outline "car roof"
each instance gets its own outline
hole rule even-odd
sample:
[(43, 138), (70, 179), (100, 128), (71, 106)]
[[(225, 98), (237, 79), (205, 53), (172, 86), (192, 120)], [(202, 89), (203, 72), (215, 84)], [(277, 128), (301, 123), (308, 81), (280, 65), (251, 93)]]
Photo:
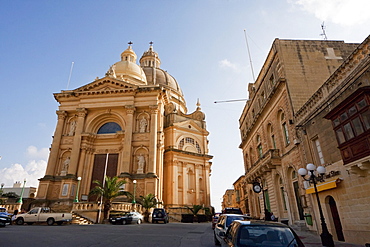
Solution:
[(220, 216), (237, 216), (248, 217), (246, 215), (238, 214), (223, 214)]
[(282, 223), (269, 221), (259, 220), (253, 220), (247, 219), (249, 220), (239, 220), (233, 221), (240, 223), (242, 225), (261, 225), (274, 226), (285, 227), (290, 228), (287, 225)]

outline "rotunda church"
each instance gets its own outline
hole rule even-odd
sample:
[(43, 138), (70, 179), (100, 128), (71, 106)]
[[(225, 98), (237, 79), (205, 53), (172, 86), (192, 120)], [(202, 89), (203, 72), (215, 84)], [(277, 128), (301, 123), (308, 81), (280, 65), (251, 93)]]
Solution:
[(121, 60), (111, 66), (104, 77), (73, 90), (64, 90), (53, 95), (59, 104), (57, 112), (58, 119), (51, 147), (45, 176), (40, 179), (37, 198), (72, 205), (76, 197), (79, 202), (87, 202), (95, 200), (88, 194), (95, 185), (94, 180), (103, 181), (104, 175), (112, 177), (116, 176), (127, 181), (124, 190), (135, 194), (136, 198), (152, 193), (167, 208), (196, 204), (210, 207), (210, 176), (212, 156), (208, 154), (208, 132), (206, 128), (205, 115), (201, 110), (199, 102), (195, 111), (188, 114), (184, 96), (178, 83), (174, 77), (160, 68), (161, 62), (151, 43), (149, 49), (145, 51), (137, 64), (137, 57), (130, 42), (128, 47), (121, 55)]

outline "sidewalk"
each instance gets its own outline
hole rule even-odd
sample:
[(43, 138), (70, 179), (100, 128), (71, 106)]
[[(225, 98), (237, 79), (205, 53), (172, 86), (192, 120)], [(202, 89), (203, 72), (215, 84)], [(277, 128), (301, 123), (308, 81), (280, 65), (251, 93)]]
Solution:
[[(295, 231), (301, 239), (305, 246), (308, 247), (322, 246), (320, 236), (315, 234), (315, 233), (308, 231), (299, 231), (295, 230)], [(336, 241), (334, 241), (335, 246), (342, 247), (365, 247), (365, 243), (364, 245), (352, 244), (344, 242)]]

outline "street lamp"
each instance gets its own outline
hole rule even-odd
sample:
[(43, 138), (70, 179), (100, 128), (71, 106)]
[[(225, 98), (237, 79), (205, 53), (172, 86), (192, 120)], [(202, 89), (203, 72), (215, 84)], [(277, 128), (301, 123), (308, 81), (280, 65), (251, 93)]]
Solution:
[(135, 201), (136, 195), (136, 185), (137, 181), (135, 180), (133, 180), (134, 188), (133, 199), (132, 203), (135, 204), (136, 204), (136, 199)]
[[(2, 197), (3, 193), (3, 188), (5, 184), (3, 183), (1, 183), (1, 194), (0, 194)], [(1, 155), (0, 158), (1, 160)]]
[(78, 180), (78, 184), (75, 198), (74, 202), (79, 202), (78, 198), (79, 190), (80, 187), (81, 177), (78, 177), (77, 180)]
[(24, 179), (24, 182), (20, 197), (17, 202), (18, 203), (22, 203), (23, 201), (23, 195), (25, 187), (26, 181), (26, 179)]
[[(334, 247), (333, 237), (332, 236), (329, 232), (326, 224), (321, 205), (316, 185), (318, 181), (322, 182), (324, 181), (323, 176), (324, 175), (326, 171), (325, 167), (321, 166), (317, 167), (314, 164), (311, 163), (307, 164), (306, 169), (305, 168), (301, 168), (297, 171), (302, 177), (305, 181), (310, 181), (308, 182), (313, 183), (317, 201), (318, 203), (319, 210), (321, 223), (322, 227), (321, 240), (323, 246), (332, 247)], [(307, 175), (308, 171), (310, 172), (309, 179), (306, 179), (305, 176)], [(318, 174), (316, 175), (314, 174), (315, 170), (316, 170)]]
[(263, 201), (265, 217), (265, 220), (271, 220), (268, 218), (270, 217), (266, 215), (267, 207), (265, 199), (265, 197), (263, 189), (262, 179), (261, 177), (257, 177), (253, 183), (253, 191), (258, 194), (261, 192), (262, 192)]

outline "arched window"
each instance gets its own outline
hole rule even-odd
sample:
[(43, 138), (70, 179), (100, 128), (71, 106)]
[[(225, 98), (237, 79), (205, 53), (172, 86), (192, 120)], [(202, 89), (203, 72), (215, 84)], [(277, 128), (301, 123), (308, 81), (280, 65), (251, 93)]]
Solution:
[(202, 153), (201, 148), (198, 142), (196, 142), (193, 138), (189, 137), (187, 137), (182, 139), (181, 139), (179, 143), (178, 147), (180, 150), (184, 150), (183, 149), (185, 145), (185, 144), (189, 144), (194, 147), (195, 147), (195, 148), (197, 152), (198, 153)]
[(257, 149), (258, 157), (261, 158), (262, 158), (263, 154), (262, 145), (260, 135), (257, 135)]
[(113, 122), (109, 122), (107, 123), (106, 123), (100, 127), (97, 133), (98, 134), (104, 134), (117, 133), (115, 132), (120, 131), (122, 130), (120, 126), (120, 125), (116, 124), (118, 123)]
[(285, 116), (283, 112), (281, 115), (281, 122), (283, 134), (284, 136), (285, 144), (288, 145), (290, 144), (289, 135), (287, 124), (285, 120)]

